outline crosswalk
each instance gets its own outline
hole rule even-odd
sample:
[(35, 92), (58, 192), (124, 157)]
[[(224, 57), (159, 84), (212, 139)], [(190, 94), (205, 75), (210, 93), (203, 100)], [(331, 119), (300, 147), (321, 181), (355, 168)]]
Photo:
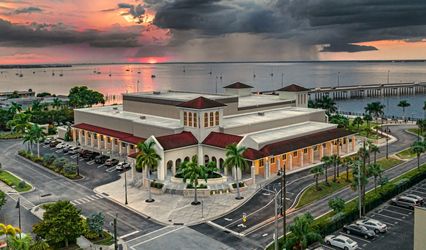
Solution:
[(71, 204), (76, 205), (84, 204), (92, 201), (104, 198), (104, 196), (100, 194), (95, 194), (93, 195), (88, 195), (83, 198), (78, 199), (71, 201), (70, 200)]

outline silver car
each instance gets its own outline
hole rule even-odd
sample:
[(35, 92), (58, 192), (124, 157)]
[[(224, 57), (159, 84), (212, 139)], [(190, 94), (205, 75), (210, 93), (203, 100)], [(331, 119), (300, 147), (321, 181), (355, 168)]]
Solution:
[(366, 218), (364, 219), (363, 219), (356, 221), (356, 224), (361, 225), (367, 228), (368, 229), (373, 230), (376, 234), (380, 233), (384, 233), (387, 232), (387, 225), (377, 220)]
[(336, 236), (334, 235), (329, 235), (325, 237), (324, 242), (328, 245), (336, 247), (341, 249), (348, 250), (354, 250), (358, 248), (358, 246), (357, 242), (354, 241), (348, 237), (341, 235)]

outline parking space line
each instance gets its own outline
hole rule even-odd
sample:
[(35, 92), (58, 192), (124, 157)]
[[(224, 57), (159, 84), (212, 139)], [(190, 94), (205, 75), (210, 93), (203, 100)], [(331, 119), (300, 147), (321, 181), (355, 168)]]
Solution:
[(403, 221), (404, 220), (393, 217), (381, 214), (377, 212), (376, 211), (376, 215), (384, 217), (390, 219), (399, 221)]
[(78, 200), (74, 200), (70, 202), (75, 204), (73, 205), (76, 205), (77, 203), (77, 205), (82, 203)]
[(106, 168), (106, 172), (112, 172), (116, 170), (115, 166), (111, 167), (107, 169)]
[(105, 166), (103, 163), (102, 165), (100, 165), (96, 168), (100, 168)]
[(89, 166), (94, 164), (96, 162), (92, 161), (90, 161), (86, 163), (88, 166), (89, 164)]
[(345, 232), (341, 232), (339, 233), (350, 238), (353, 237), (353, 238), (361, 240), (368, 243), (371, 243), (372, 241), (367, 240), (363, 238), (350, 234), (344, 233)]
[(96, 196), (100, 198), (104, 198), (101, 194), (97, 194), (94, 196)]
[(77, 155), (73, 155), (71, 156), (69, 157), (73, 159), (77, 158)]
[(393, 205), (392, 205), (388, 207), (392, 207), (396, 209), (400, 209), (409, 213), (406, 215), (411, 215), (412, 214), (414, 210), (413, 210), (406, 208)]
[(421, 191), (417, 190), (412, 190), (411, 194), (412, 193), (420, 193), (423, 197), (426, 193), (426, 192)]
[(387, 209), (384, 208), (380, 210), (385, 211), (397, 214), (403, 216), (408, 216), (408, 214), (406, 214), (402, 213)]

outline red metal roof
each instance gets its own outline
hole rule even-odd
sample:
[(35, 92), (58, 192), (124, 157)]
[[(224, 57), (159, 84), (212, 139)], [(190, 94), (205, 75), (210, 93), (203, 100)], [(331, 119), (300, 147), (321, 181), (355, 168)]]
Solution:
[(244, 158), (251, 160), (256, 160), (268, 156), (262, 152), (251, 148), (247, 148), (244, 152), (243, 154)]
[(225, 148), (229, 145), (234, 143), (238, 143), (243, 137), (241, 136), (229, 134), (222, 133), (216, 132), (212, 132), (203, 140), (202, 144), (213, 146), (221, 148)]
[(189, 108), (196, 109), (204, 109), (211, 108), (227, 106), (224, 104), (201, 96), (197, 98), (177, 105), (179, 107)]
[(197, 140), (191, 132), (184, 131), (178, 134), (174, 134), (156, 137), (157, 141), (161, 144), (164, 149), (164, 150), (168, 150), (178, 148), (194, 145), (198, 144)]
[(240, 89), (249, 88), (253, 88), (252, 86), (239, 82), (235, 82), (235, 83), (225, 86), (224, 88)]
[(145, 138), (137, 137), (132, 135), (132, 134), (119, 131), (105, 128), (92, 125), (84, 123), (80, 123), (82, 124), (77, 124), (72, 127), (76, 128), (81, 129), (108, 136), (116, 138), (122, 141), (134, 144), (136, 144), (140, 142), (145, 140)]
[(294, 92), (298, 92), (309, 91), (309, 89), (303, 87), (295, 84), (292, 84), (277, 90), (278, 91), (283, 91)]
[(340, 128), (336, 128), (334, 129), (320, 132), (287, 140), (281, 141), (264, 146), (261, 150), (265, 155), (277, 155), (314, 145), (315, 145), (339, 138), (349, 135), (353, 134), (353, 133), (344, 129)]

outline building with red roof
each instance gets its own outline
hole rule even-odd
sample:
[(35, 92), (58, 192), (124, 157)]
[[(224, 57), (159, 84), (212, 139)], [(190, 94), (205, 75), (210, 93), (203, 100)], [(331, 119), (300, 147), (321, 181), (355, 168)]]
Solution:
[[(257, 177), (268, 178), (283, 170), (292, 172), (318, 164), (323, 156), (332, 154), (345, 155), (356, 151), (355, 138), (350, 132), (328, 123), (324, 110), (307, 108), (307, 89), (293, 84), (277, 90), (278, 95), (252, 93), (252, 86), (239, 82), (225, 86), (223, 94), (211, 94), (176, 91), (159, 91), (124, 94), (122, 105), (75, 109), (75, 124), (72, 129), (73, 138), (75, 142), (86, 148), (107, 153), (115, 157), (126, 155), (133, 164), (140, 153), (136, 147), (138, 143), (154, 141), (154, 148), (161, 159), (157, 167), (156, 178), (159, 181), (173, 180), (181, 163), (196, 156), (200, 165), (211, 161), (215, 162), (220, 173), (225, 176), (230, 175), (234, 177), (238, 174), (248, 183), (254, 183)], [(246, 148), (243, 155), (251, 167), (240, 172), (230, 171), (223, 165), (226, 158), (226, 147), (231, 144)]]

